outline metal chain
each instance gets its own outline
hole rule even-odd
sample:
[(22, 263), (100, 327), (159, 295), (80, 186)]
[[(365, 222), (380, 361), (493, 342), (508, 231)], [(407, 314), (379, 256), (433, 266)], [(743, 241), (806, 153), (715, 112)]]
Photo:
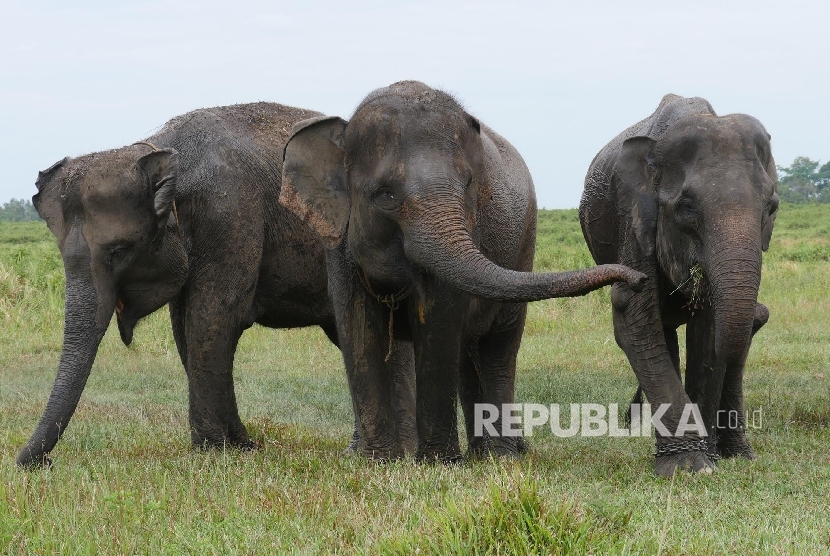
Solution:
[(682, 441), (666, 443), (657, 443), (654, 456), (658, 457), (663, 456), (672, 455), (685, 452), (700, 451), (708, 454), (707, 444), (705, 440), (682, 440)]

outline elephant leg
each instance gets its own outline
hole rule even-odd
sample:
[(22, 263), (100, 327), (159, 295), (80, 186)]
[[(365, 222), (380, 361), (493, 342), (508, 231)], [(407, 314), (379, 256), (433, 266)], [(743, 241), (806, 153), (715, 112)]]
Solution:
[[(392, 379), (392, 405), (397, 425), (400, 445), (404, 452), (408, 454), (415, 454), (418, 446), (418, 439), (415, 415), (415, 380), (414, 357), (411, 343), (395, 340), (392, 356), (389, 362), (389, 372)], [(358, 417), (355, 413), (353, 424), (353, 433), (347, 447), (343, 450), (343, 455), (357, 452), (360, 440)]]
[(182, 363), (185, 369), (187, 369), (187, 355), (186, 332), (186, 328), (185, 324), (186, 320), (186, 303), (184, 299), (185, 294), (181, 294), (169, 303), (169, 311), (171, 320), (171, 324), (174, 340)]
[(663, 330), (669, 355), (678, 378), (682, 380), (680, 365), (679, 344), (677, 332), (676, 328), (664, 327)]
[(475, 406), (484, 402), (483, 385), (480, 378), (482, 373), (477, 341), (469, 341), (461, 353), (459, 363), (459, 396), (464, 416), (466, 433), (468, 444), (468, 455), (475, 457), (483, 456), (486, 452), (490, 439), (486, 431), (480, 436), (475, 436)]
[[(720, 398), (717, 447), (719, 456), (723, 458), (741, 457), (752, 460), (757, 458), (746, 437), (746, 416), (743, 391), (744, 361), (740, 364), (727, 365), (724, 379), (723, 390)], [(752, 331), (753, 336), (765, 325), (769, 318), (769, 311), (765, 305), (758, 303), (756, 305)]]
[(527, 304), (505, 304), (500, 310), (490, 330), (478, 341), (478, 349), (480, 360), (483, 402), (498, 407), (500, 414), (494, 425), (500, 436), (489, 439), (489, 445), (483, 446), (484, 452), (500, 456), (516, 456), (521, 452), (526, 451), (526, 445), (520, 430), (516, 436), (504, 436), (502, 428), (503, 409), (507, 404), (514, 404), (517, 355), (523, 334), (527, 308)]
[(467, 296), (455, 290), (435, 291), (430, 297), (432, 301), (424, 310), (424, 320), (415, 319), (413, 334), (417, 390), (416, 403), (416, 415), (419, 444), (415, 458), (422, 460), (456, 461), (461, 459), (457, 426), (457, 398), (461, 340), (463, 324), (461, 315), (466, 314), (468, 307), (457, 298), (467, 298)]
[(709, 305), (697, 309), (687, 324), (687, 355), (686, 390), (690, 400), (698, 406), (707, 431), (707, 454), (714, 460), (718, 458), (717, 447), (717, 434), (718, 407), (723, 387), (724, 375), (723, 365), (718, 364), (716, 357), (714, 312)]
[[(248, 433), (239, 416), (234, 389), (232, 369), (235, 351), (242, 331), (251, 325), (245, 308), (250, 307), (253, 293), (240, 297), (236, 291), (217, 291), (217, 288), (206, 285), (200, 288), (193, 288), (198, 294), (190, 295), (186, 303), (185, 313), (184, 340), (181, 344), (186, 350), (185, 365), (188, 379), (190, 404), (189, 416), (192, 442), (197, 447), (220, 447), (234, 446), (248, 449), (255, 448), (256, 444), (249, 438)], [(182, 310), (177, 304), (177, 313)]]
[(396, 419), (397, 430), (400, 444), (404, 452), (408, 454), (415, 454), (418, 448), (418, 433), (416, 417), (416, 377), (414, 353), (412, 342), (395, 340), (391, 357), (388, 363), (388, 372), (392, 378), (392, 406)]
[(388, 352), (388, 338), (386, 327), (389, 317), (388, 310), (367, 292), (359, 280), (356, 267), (346, 252), (345, 245), (338, 250), (327, 252), (326, 256), (329, 279), (329, 294), (333, 302), (337, 323), (337, 336), (346, 370), (356, 423), (354, 450), (372, 459), (386, 460), (400, 458), (404, 453), (397, 434), (396, 416), (391, 403), (392, 381), (385, 359)]
[(620, 284), (613, 285), (611, 293), (615, 336), (617, 343), (624, 351), (655, 414), (661, 417), (654, 422), (656, 436), (655, 473), (661, 476), (671, 476), (678, 468), (699, 472), (711, 472), (715, 466), (706, 453), (705, 441), (695, 432), (686, 432), (681, 436), (675, 436), (683, 414), (690, 401), (684, 389), (668, 347), (657, 302), (656, 284), (648, 283), (641, 293), (636, 294), (627, 287)]

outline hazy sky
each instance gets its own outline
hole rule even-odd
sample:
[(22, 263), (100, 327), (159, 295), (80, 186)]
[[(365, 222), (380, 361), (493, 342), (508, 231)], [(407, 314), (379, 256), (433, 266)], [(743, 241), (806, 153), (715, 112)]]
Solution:
[(34, 1), (0, 0), (0, 161), (0, 202), (32, 196), (37, 172), (65, 156), (118, 147), (146, 137), (171, 117), (199, 107), (269, 100), (347, 117), (369, 91), (402, 79), (417, 79), (455, 94), (473, 114), (510, 140), (524, 156), (534, 178), (540, 207), (577, 207), (586, 170), (595, 153), (619, 131), (652, 113), (664, 93), (705, 97), (720, 114), (743, 111), (760, 119), (772, 135), (773, 153), (779, 165), (788, 165), (799, 154), (826, 162), (830, 157), (830, 73), (829, 3), (816, 1), (683, 1), (418, 2), (211, 1)]

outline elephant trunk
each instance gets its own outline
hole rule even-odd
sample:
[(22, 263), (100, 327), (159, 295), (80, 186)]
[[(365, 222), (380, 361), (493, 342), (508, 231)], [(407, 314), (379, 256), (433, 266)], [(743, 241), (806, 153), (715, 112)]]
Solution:
[(100, 343), (105, 333), (115, 305), (115, 295), (100, 296), (87, 272), (70, 272), (70, 267), (67, 263), (64, 337), (61, 355), (56, 378), (46, 408), (34, 432), (17, 457), (17, 464), (22, 467), (35, 467), (50, 464), (48, 454), (54, 447), (67, 426), (75, 410), (86, 383)]
[(708, 277), (710, 284), (710, 293), (715, 323), (715, 353), (719, 365), (742, 365), (747, 356), (751, 340), (761, 273), (761, 247), (759, 241), (746, 234), (732, 234), (728, 242), (713, 246), (710, 257)]
[(465, 225), (460, 200), (454, 203), (431, 206), (420, 205), (420, 213), (403, 224), (404, 238), (404, 248), (409, 258), (451, 285), (476, 297), (501, 302), (527, 302), (558, 297), (580, 296), (615, 282), (625, 281), (639, 291), (644, 279), (643, 275), (623, 265), (602, 265), (587, 269), (555, 273), (539, 273), (515, 271), (501, 267), (487, 258), (474, 243)]

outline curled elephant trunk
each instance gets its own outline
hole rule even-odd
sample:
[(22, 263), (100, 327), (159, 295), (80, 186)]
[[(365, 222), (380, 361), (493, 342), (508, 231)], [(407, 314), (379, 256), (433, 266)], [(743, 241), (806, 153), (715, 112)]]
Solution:
[(457, 288), (476, 297), (501, 302), (527, 302), (559, 297), (580, 296), (615, 282), (626, 282), (636, 291), (641, 291), (645, 275), (618, 264), (602, 265), (587, 269), (554, 273), (539, 273), (515, 271), (501, 267), (490, 260), (476, 247), (464, 224), (460, 207), (450, 212), (446, 208), (424, 207), (424, 211), (431, 216), (412, 218), (408, 224), (403, 224), (405, 250), (409, 258)]
[(68, 273), (66, 287), (65, 320), (63, 345), (56, 378), (45, 410), (34, 432), (17, 457), (17, 466), (28, 467), (48, 466), (50, 462), (48, 455), (64, 432), (75, 410), (86, 383), (100, 343), (104, 335), (115, 304), (115, 294), (111, 295), (112, 299), (102, 300), (87, 276), (72, 276)]

